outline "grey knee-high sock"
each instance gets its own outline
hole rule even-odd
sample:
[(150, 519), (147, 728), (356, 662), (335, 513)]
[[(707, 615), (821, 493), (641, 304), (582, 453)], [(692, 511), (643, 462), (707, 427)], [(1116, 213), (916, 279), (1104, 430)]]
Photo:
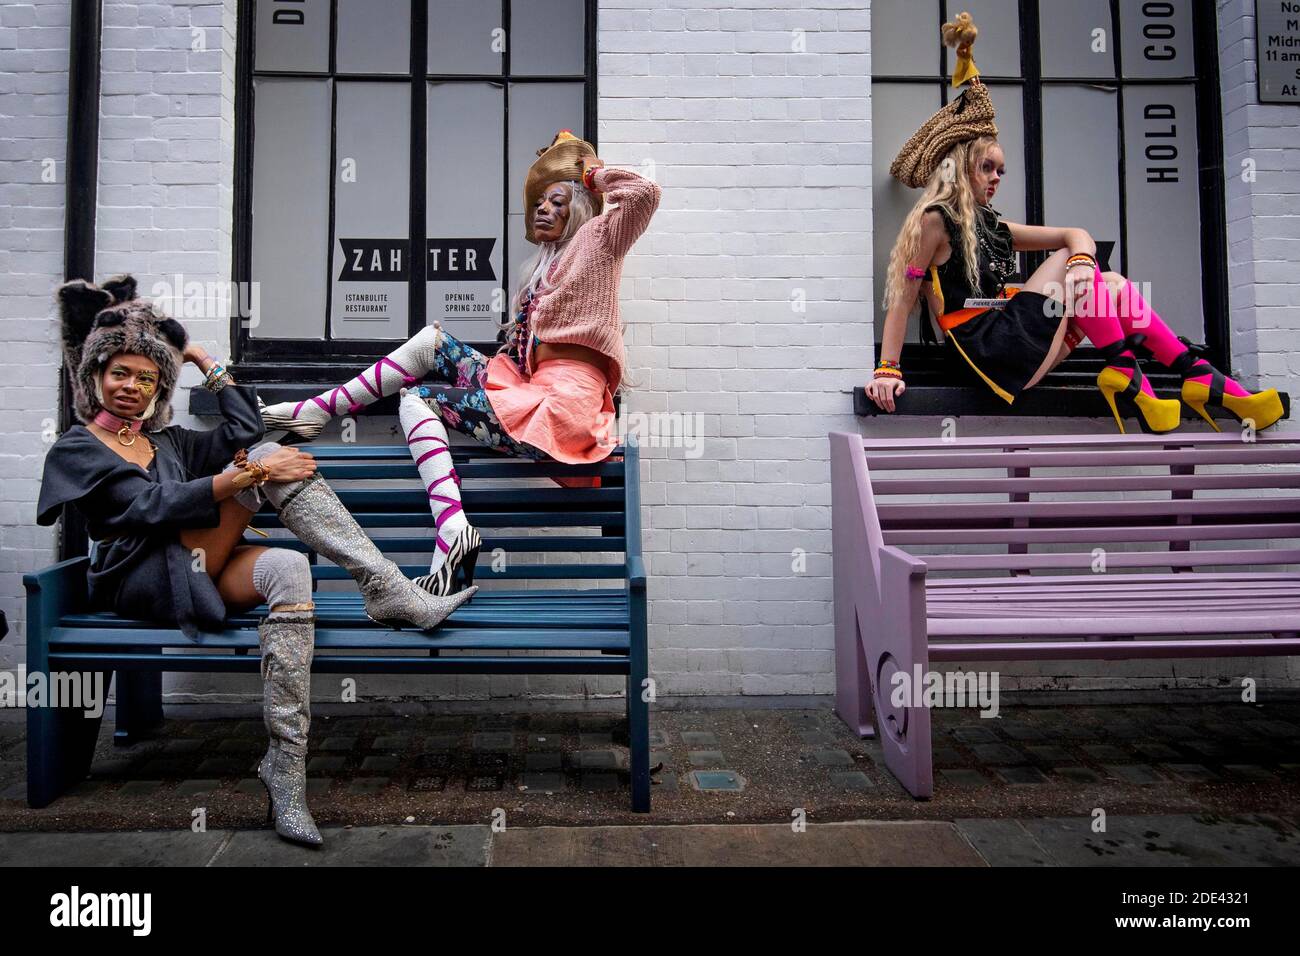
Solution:
[(263, 552), (254, 564), (252, 581), (254, 588), (265, 600), (272, 613), (293, 618), (312, 617), (311, 609), (295, 611), (280, 611), (276, 609), (313, 603), (311, 566), (304, 554), (281, 548), (272, 548)]

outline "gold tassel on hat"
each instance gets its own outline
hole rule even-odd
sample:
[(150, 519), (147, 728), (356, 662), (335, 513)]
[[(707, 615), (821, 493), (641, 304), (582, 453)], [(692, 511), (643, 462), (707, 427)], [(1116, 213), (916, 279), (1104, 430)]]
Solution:
[(969, 12), (962, 12), (953, 21), (942, 25), (943, 44), (956, 50), (957, 65), (950, 83), (954, 89), (981, 75), (973, 60), (972, 47), (979, 33)]
[(952, 22), (943, 24), (942, 32), (944, 43), (957, 49), (957, 63), (952, 82), (954, 87), (969, 83), (957, 98), (931, 116), (903, 146), (890, 167), (891, 175), (909, 187), (924, 188), (950, 150), (956, 145), (985, 136), (998, 137), (998, 130), (994, 120), (995, 112), (987, 88), (978, 79), (980, 74), (973, 61), (972, 46), (979, 32), (968, 13), (963, 12)]

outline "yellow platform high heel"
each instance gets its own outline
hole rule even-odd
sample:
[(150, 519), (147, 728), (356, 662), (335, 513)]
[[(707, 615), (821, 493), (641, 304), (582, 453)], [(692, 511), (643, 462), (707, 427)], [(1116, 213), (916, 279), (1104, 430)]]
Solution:
[[(1207, 410), (1207, 406), (1224, 408), (1244, 424), (1250, 422), (1256, 431), (1269, 427), (1289, 415), (1289, 402), (1274, 388), (1244, 396), (1230, 395), (1225, 390), (1227, 377), (1208, 362), (1195, 354), (1195, 350), (1190, 348), (1171, 363), (1170, 368), (1182, 375), (1181, 397), (1183, 401), (1203, 418), (1217, 431), (1223, 430)], [(1212, 376), (1209, 384), (1189, 380), (1207, 375)]]
[[(1163, 433), (1176, 429), (1181, 421), (1181, 405), (1177, 399), (1159, 399), (1142, 391), (1145, 376), (1132, 353), (1146, 337), (1138, 334), (1100, 348), (1107, 365), (1097, 377), (1097, 384), (1111, 410), (1121, 434), (1127, 434), (1119, 406), (1136, 417), (1142, 430), (1147, 433)], [(1131, 375), (1125, 375), (1122, 368), (1131, 370)]]

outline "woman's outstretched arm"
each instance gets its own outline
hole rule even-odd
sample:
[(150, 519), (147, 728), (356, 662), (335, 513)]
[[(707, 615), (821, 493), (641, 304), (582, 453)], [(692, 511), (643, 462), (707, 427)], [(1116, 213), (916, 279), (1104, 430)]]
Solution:
[(1071, 254), (1086, 253), (1092, 256), (1096, 256), (1096, 243), (1087, 230), (1081, 228), (1038, 226), (1026, 225), (1005, 221), (1012, 236), (1013, 248), (1017, 251), (1053, 251), (1066, 248)]

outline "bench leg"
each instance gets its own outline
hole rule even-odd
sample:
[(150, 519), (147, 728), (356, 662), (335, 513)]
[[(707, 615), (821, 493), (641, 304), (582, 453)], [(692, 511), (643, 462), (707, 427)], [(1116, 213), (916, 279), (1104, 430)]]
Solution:
[(929, 799), (933, 793), (931, 713), (927, 706), (910, 706), (905, 697), (901, 704), (893, 703), (896, 690), (895, 674), (906, 674), (912, 684), (917, 684), (916, 675), (924, 676), (929, 667), (924, 577), (887, 551), (882, 552), (881, 579), (884, 613), (866, 623), (863, 645), (871, 675), (881, 745), (887, 766), (908, 792), (918, 799)]
[(627, 715), (629, 727), (629, 765), (633, 812), (648, 813), (651, 808), (650, 758), (649, 735), (649, 704), (643, 698), (642, 676), (637, 674), (635, 667), (627, 680)]
[[(27, 708), (27, 801), (30, 808), (38, 809), (47, 806), (75, 784), (85, 778), (90, 768), (103, 716), (89, 717), (80, 708), (32, 707)], [(103, 686), (107, 686), (109, 674), (105, 674)], [(87, 673), (82, 675), (83, 681), (93, 676)]]
[(836, 689), (835, 712), (861, 738), (876, 737), (872, 706), (870, 676), (856, 609), (851, 600), (839, 601), (838, 596), (835, 605), (835, 661)]
[(137, 743), (163, 722), (163, 712), (161, 700), (162, 671), (120, 670), (116, 672), (116, 724), (113, 743), (117, 746), (129, 746)]

